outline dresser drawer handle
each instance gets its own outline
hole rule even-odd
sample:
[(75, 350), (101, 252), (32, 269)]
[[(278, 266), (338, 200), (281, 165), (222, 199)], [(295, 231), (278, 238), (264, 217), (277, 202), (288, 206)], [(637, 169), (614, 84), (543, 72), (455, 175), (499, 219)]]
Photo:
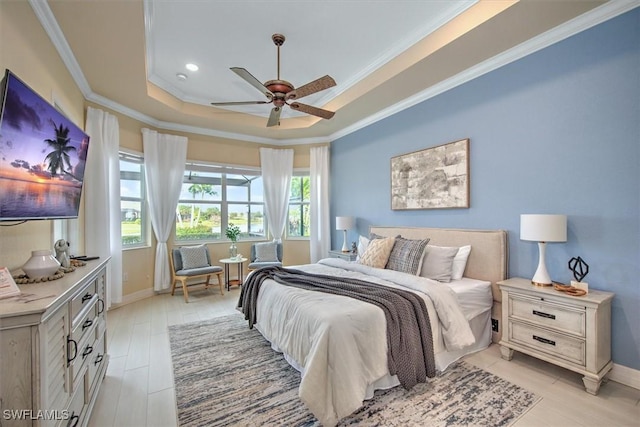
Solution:
[(103, 354), (98, 354), (94, 362), (95, 365), (98, 365), (103, 360), (104, 356)]
[(556, 344), (556, 342), (545, 338), (534, 335), (533, 334), (533, 339), (542, 343), (549, 344), (555, 346)]
[(71, 415), (67, 424), (68, 427), (75, 427), (78, 425), (79, 419), (79, 415), (75, 415), (75, 411), (72, 411)]
[(556, 319), (556, 317), (555, 315), (542, 312), (535, 310), (533, 310), (533, 314), (537, 316), (538, 316), (554, 320)]
[(91, 319), (86, 319), (82, 326), (82, 330), (83, 330), (89, 327), (93, 324), (93, 320)]
[[(67, 340), (67, 365), (68, 365), (76, 358), (78, 353), (78, 349), (77, 342), (74, 340), (68, 337)], [(73, 348), (73, 351), (70, 349)], [(73, 354), (73, 356), (70, 355)]]
[(93, 294), (89, 293), (87, 293), (82, 297), (81, 302), (83, 305), (86, 301), (91, 300), (91, 299), (93, 296)]
[(88, 345), (85, 349), (82, 354), (83, 360), (87, 356), (93, 352), (93, 347)]

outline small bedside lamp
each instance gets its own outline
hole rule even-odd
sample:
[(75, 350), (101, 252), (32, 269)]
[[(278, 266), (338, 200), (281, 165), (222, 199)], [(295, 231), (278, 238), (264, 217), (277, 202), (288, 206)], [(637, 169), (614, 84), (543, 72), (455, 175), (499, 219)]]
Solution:
[(520, 220), (521, 224), (520, 229), (520, 239), (527, 241), (537, 241), (539, 248), (539, 263), (531, 283), (538, 286), (550, 286), (552, 282), (547, 270), (545, 260), (546, 242), (566, 242), (567, 238), (567, 219), (565, 215), (522, 214)]
[(344, 233), (344, 237), (342, 249), (342, 252), (348, 252), (350, 251), (347, 245), (347, 230), (353, 229), (355, 226), (355, 218), (350, 216), (337, 216), (336, 219), (336, 230), (342, 230)]

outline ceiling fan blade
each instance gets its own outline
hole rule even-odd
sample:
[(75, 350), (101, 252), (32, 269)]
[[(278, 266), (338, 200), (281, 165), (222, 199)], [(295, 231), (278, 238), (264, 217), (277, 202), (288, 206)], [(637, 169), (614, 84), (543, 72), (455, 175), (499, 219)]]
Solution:
[(328, 75), (324, 75), (326, 76), (319, 78), (296, 89), (287, 93), (286, 98), (289, 99), (299, 99), (317, 92), (327, 89), (336, 85), (336, 83), (333, 78)]
[(305, 104), (295, 102), (290, 104), (290, 107), (296, 110), (326, 119), (330, 119), (334, 116), (334, 112), (322, 109)]
[(272, 102), (273, 101), (243, 101), (245, 102), (239, 101), (241, 102), (212, 102), (211, 105), (216, 106), (224, 106), (243, 105), (267, 104), (268, 104)]
[(279, 125), (279, 121), (282, 108), (280, 107), (274, 107), (271, 111), (267, 124), (267, 127), (271, 127)]
[(238, 67), (231, 67), (230, 69), (250, 84), (256, 88), (266, 96), (271, 99), (274, 97), (273, 93), (251, 74), (246, 69)]

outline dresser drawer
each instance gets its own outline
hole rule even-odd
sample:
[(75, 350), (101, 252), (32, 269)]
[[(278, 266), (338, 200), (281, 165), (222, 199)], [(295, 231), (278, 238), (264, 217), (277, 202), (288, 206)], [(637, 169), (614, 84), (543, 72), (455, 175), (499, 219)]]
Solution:
[(87, 363), (88, 363), (87, 386), (88, 390), (92, 390), (98, 373), (99, 373), (102, 366), (106, 361), (106, 350), (105, 339), (104, 334), (96, 343), (93, 351)]
[(97, 279), (94, 279), (77, 294), (72, 298), (71, 303), (71, 318), (74, 323), (74, 328), (77, 317), (84, 307), (86, 307), (91, 303), (95, 302), (98, 298), (97, 291)]
[(563, 359), (581, 366), (585, 366), (586, 360), (586, 342), (582, 339), (561, 334), (549, 330), (524, 323), (510, 321), (508, 329), (509, 334), (508, 338), (510, 342), (517, 343), (551, 355), (557, 358)]
[(575, 335), (584, 338), (586, 335), (586, 310), (579, 307), (565, 305), (530, 296), (509, 293), (509, 317), (513, 319), (524, 320), (532, 323)]
[(72, 329), (71, 338), (77, 342), (82, 341), (84, 334), (88, 333), (88, 331), (92, 329), (91, 326), (98, 322), (97, 313), (97, 298), (93, 298), (88, 304), (88, 309), (81, 313), (81, 315), (73, 319), (73, 324)]
[(95, 350), (94, 347), (96, 343), (95, 334), (96, 325), (94, 324), (84, 333), (79, 341), (70, 340), (70, 347), (74, 347), (69, 350), (69, 371), (72, 388), (72, 391), (76, 390), (85, 371), (85, 367), (87, 363), (92, 357)]

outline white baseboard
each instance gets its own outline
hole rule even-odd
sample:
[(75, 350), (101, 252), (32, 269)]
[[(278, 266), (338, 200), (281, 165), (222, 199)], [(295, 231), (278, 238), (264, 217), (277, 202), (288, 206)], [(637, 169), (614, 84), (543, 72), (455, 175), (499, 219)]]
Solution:
[(640, 390), (640, 370), (636, 370), (631, 368), (616, 364), (613, 364), (612, 370), (609, 375), (609, 379), (627, 386)]

